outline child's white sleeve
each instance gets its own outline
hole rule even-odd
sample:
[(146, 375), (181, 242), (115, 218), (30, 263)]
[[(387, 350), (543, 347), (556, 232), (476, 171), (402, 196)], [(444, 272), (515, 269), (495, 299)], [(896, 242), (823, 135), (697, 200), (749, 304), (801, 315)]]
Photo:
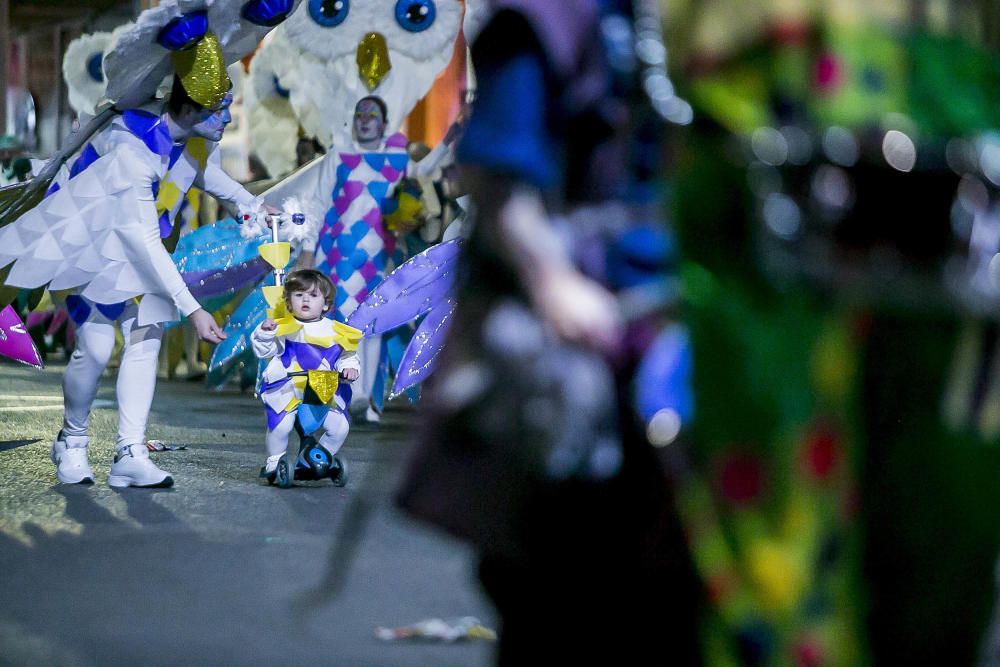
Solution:
[(283, 339), (279, 339), (276, 335), (276, 331), (264, 331), (261, 324), (251, 333), (251, 340), (254, 353), (258, 358), (265, 359), (272, 358), (283, 353), (284, 344)]
[(338, 372), (342, 372), (348, 369), (354, 369), (360, 371), (360, 361), (356, 352), (345, 352), (338, 359), (335, 365), (335, 370)]

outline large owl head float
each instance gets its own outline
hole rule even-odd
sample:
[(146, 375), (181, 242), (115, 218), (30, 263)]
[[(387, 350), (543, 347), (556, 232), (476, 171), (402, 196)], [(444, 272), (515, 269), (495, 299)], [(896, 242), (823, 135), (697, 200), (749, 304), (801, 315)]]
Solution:
[(389, 109), (390, 132), (396, 130), (415, 105), (430, 89), (435, 79), (451, 60), (457, 36), (462, 28), (463, 4), (460, 0), (303, 0), (302, 4), (276, 33), (272, 41), (276, 48), (287, 49), (294, 57), (281, 59), (288, 68), (275, 73), (282, 87), (289, 91), (289, 100), (306, 134), (316, 137), (325, 145), (350, 141), (354, 104), (366, 95), (376, 95), (385, 101)]

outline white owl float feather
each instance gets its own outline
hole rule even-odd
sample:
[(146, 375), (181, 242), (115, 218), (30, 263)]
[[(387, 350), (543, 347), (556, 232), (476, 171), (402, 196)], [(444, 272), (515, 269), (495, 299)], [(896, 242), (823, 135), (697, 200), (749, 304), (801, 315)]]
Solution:
[(278, 71), (288, 72), (294, 65), (292, 52), (282, 41), (279, 35), (273, 33), (251, 61), (244, 99), (247, 109), (250, 141), (254, 152), (261, 160), (271, 177), (282, 177), (296, 168), (296, 148), (299, 137), (299, 121), (289, 101), (289, 91), (283, 86)]

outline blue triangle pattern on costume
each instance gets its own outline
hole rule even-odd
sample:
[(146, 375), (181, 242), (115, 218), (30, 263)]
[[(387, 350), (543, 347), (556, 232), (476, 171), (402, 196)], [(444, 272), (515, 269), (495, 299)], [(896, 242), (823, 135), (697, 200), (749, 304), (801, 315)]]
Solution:
[(88, 303), (79, 295), (72, 294), (66, 297), (65, 302), (68, 314), (72, 321), (78, 326), (84, 323), (90, 315), (92, 309)]
[(113, 321), (117, 320), (125, 310), (126, 306), (126, 302), (122, 302), (114, 304), (95, 304), (96, 309), (102, 314), (110, 320)]
[[(346, 382), (342, 382), (338, 384), (336, 395), (342, 399), (344, 406), (349, 406), (351, 402), (353, 391), (350, 383)], [(348, 416), (345, 411), (345, 417)]]
[(88, 143), (79, 156), (74, 162), (70, 170), (70, 178), (74, 177), (83, 171), (100, 157), (93, 145)]
[(389, 183), (382, 181), (376, 181), (368, 184), (368, 189), (373, 198), (374, 198), (381, 203), (385, 198), (387, 194)]
[(129, 109), (122, 113), (123, 122), (128, 130), (143, 141), (146, 146), (154, 153), (163, 157), (168, 156), (173, 147), (173, 142), (167, 127), (160, 116), (140, 109)]
[(164, 211), (159, 218), (159, 223), (160, 237), (165, 239), (172, 234), (174, 226), (168, 211)]
[(313, 405), (304, 403), (299, 405), (297, 412), (297, 416), (300, 424), (304, 432), (309, 434), (315, 431), (321, 427), (330, 409), (327, 405)]
[(391, 167), (397, 171), (402, 172), (405, 170), (409, 160), (409, 156), (405, 153), (396, 153), (392, 154), (388, 154), (387, 159)]
[(379, 153), (367, 153), (363, 155), (365, 161), (374, 171), (379, 171), (384, 167), (386, 160), (386, 155)]
[(172, 168), (177, 161), (183, 153), (185, 148), (185, 144), (177, 144), (172, 147), (169, 158), (168, 168)]

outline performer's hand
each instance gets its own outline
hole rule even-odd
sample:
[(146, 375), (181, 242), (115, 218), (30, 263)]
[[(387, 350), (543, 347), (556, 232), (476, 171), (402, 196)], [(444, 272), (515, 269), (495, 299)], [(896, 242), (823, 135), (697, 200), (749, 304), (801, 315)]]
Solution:
[(203, 309), (198, 309), (189, 315), (188, 318), (194, 327), (199, 337), (203, 340), (213, 343), (218, 343), (227, 337), (227, 336), (218, 325), (212, 315)]
[(359, 372), (358, 369), (353, 368), (344, 369), (340, 374), (343, 379), (348, 382), (353, 382), (357, 380), (359, 376)]
[(532, 288), (532, 299), (540, 315), (553, 329), (562, 338), (586, 345), (601, 352), (615, 352), (619, 346), (624, 329), (618, 305), (613, 295), (600, 285), (571, 268), (559, 268), (544, 275)]
[(268, 318), (261, 325), (261, 329), (268, 332), (273, 331), (277, 328), (277, 324), (274, 319)]

